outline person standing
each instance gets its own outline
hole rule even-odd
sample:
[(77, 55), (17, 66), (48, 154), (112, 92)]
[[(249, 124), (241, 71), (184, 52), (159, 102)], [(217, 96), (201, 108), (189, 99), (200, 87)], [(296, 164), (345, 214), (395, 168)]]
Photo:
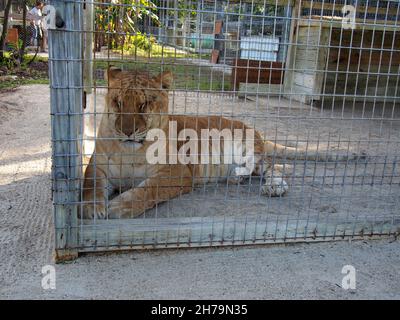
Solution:
[(41, 52), (45, 52), (46, 42), (42, 21), (43, 16), (42, 15), (42, 10), (44, 6), (44, 5), (43, 1), (39, 0), (37, 0), (35, 5), (29, 12), (29, 18), (31, 21), (31, 26), (33, 30), (33, 37), (34, 43), (32, 44), (36, 45), (40, 44), (40, 46)]

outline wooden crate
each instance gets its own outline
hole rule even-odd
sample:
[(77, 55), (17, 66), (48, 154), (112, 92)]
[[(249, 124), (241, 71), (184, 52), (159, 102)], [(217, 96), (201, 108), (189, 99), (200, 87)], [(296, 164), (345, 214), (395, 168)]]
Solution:
[(10, 28), (7, 33), (6, 39), (6, 43), (8, 44), (10, 43), (16, 46), (18, 45), (18, 38), (19, 40), (18, 33), (18, 29), (16, 28)]
[(239, 59), (235, 59), (232, 64), (231, 89), (237, 91), (241, 82), (248, 83), (280, 84), (284, 83), (283, 82), (284, 76), (284, 63), (280, 62), (259, 61), (253, 60)]

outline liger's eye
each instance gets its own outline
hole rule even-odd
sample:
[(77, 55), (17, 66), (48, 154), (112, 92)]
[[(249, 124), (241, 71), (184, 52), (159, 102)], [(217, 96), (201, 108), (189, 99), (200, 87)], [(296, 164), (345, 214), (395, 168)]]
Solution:
[(142, 112), (145, 108), (146, 106), (146, 103), (144, 103), (139, 106), (139, 107)]

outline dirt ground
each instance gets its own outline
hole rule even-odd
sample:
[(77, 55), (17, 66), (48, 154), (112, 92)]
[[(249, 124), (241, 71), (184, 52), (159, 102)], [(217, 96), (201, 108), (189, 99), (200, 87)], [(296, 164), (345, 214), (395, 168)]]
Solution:
[[(42, 290), (41, 285), (41, 267), (47, 264), (54, 264), (53, 255), (54, 242), (50, 176), (51, 162), (50, 139), (49, 88), (45, 85), (23, 86), (0, 97), (0, 298), (69, 299), (113, 298), (132, 299), (144, 298), (195, 299), (225, 298), (240, 299), (286, 298), (315, 299), (323, 298), (370, 299), (400, 298), (400, 243), (391, 238), (377, 241), (344, 242), (282, 246), (214, 249), (153, 251), (105, 255), (87, 255), (70, 264), (56, 266), (57, 290)], [(289, 125), (283, 122), (284, 117), (277, 118), (263, 133), (270, 138), (278, 129), (280, 140), (297, 140), (296, 132), (300, 132), (305, 141), (309, 130), (297, 131), (299, 127), (310, 128), (329, 128), (336, 133), (335, 138), (320, 139), (321, 143), (351, 136), (350, 150), (357, 152), (366, 151), (372, 165), (371, 169), (364, 165), (360, 175), (360, 190), (355, 185), (351, 190), (353, 195), (360, 195), (351, 200), (353, 206), (349, 212), (349, 203), (343, 203), (347, 190), (335, 185), (332, 178), (325, 188), (338, 203), (334, 210), (317, 195), (323, 179), (322, 173), (310, 187), (308, 181), (297, 183), (295, 178), (291, 181), (293, 198), (276, 199), (276, 204), (270, 206), (278, 213), (283, 210), (301, 215), (308, 208), (314, 208), (316, 212), (341, 214), (366, 212), (373, 215), (383, 212), (390, 214), (398, 214), (398, 170), (393, 161), (386, 161), (386, 169), (375, 160), (381, 150), (393, 158), (398, 154), (398, 144), (381, 143), (389, 139), (398, 143), (400, 130), (397, 121), (359, 121), (360, 127), (356, 126), (357, 120), (338, 122), (345, 124), (338, 128), (332, 120), (317, 120), (299, 120), (304, 112), (304, 106), (294, 104), (284, 112), (299, 114), (298, 120), (292, 118)], [(347, 264), (354, 265), (357, 271), (357, 289), (348, 291), (341, 289), (342, 267)], [(305, 190), (314, 190), (312, 201), (296, 202), (296, 197)], [(208, 204), (201, 212), (205, 213), (211, 210), (229, 212), (225, 204)], [(277, 100), (270, 103), (267, 111), (276, 115), (284, 111)], [(335, 178), (351, 176), (348, 169), (329, 168)], [(261, 104), (254, 101), (246, 101), (249, 106), (253, 105), (255, 114), (266, 111), (259, 108)], [(379, 179), (381, 187), (371, 186), (371, 179)], [(184, 97), (175, 103), (177, 110), (184, 105)], [(378, 141), (358, 144), (362, 137)], [(241, 113), (243, 102), (238, 101), (236, 110)], [(200, 202), (202, 190), (192, 196)], [(256, 202), (253, 208), (261, 208), (262, 204)], [(371, 192), (368, 198), (362, 195), (367, 191)], [(310, 108), (308, 112), (321, 112)], [(194, 96), (194, 103), (201, 101)], [(239, 207), (245, 201), (235, 203)], [(245, 115), (252, 114), (248, 108)], [(284, 199), (291, 203), (285, 206)], [(326, 133), (319, 131), (322, 137)], [(215, 100), (215, 105), (222, 106)]]

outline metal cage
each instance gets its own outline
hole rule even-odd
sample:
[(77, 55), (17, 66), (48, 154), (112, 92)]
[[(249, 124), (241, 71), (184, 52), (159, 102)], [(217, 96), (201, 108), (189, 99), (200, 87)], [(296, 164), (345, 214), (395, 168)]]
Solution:
[[(200, 0), (117, 0), (113, 1), (51, 0), (55, 22), (49, 29), (53, 166), (52, 170), (57, 260), (62, 261), (74, 258), (81, 252), (151, 248), (212, 246), (356, 239), (398, 234), (400, 225), (399, 196), (400, 192), (399, 149), (400, 139), (399, 78), (400, 52), (399, 1), (367, 0)], [(158, 111), (160, 119), (204, 119), (203, 129), (223, 129), (214, 123), (233, 120), (258, 134), (271, 149), (263, 148), (262, 161), (270, 170), (266, 176), (261, 164), (261, 173), (232, 174), (239, 166), (226, 165), (221, 159), (200, 168), (191, 163), (176, 166), (141, 163), (140, 168), (135, 159), (143, 155), (142, 147), (149, 135), (151, 113), (160, 96), (168, 99), (167, 112)], [(162, 180), (166, 168), (182, 168), (197, 178), (184, 176), (177, 171), (169, 176), (170, 185)], [(166, 71), (174, 77), (172, 82), (156, 75)], [(118, 214), (118, 209), (130, 201), (126, 215)], [(218, 136), (218, 142), (230, 144), (229, 138)], [(140, 120), (143, 124), (144, 136), (139, 140)], [(169, 147), (175, 138), (166, 133)], [(188, 178), (186, 184), (175, 182)], [(201, 149), (195, 156), (204, 155)]]

